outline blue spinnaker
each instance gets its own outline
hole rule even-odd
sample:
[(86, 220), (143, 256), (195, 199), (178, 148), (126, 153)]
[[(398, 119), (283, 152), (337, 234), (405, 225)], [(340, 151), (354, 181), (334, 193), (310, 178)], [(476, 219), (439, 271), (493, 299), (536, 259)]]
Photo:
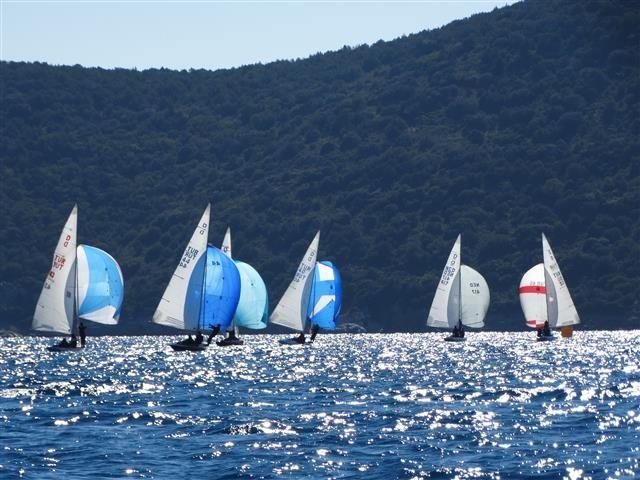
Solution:
[(214, 326), (219, 326), (221, 331), (226, 330), (231, 323), (238, 305), (241, 287), (239, 271), (234, 262), (218, 248), (209, 245), (207, 249), (202, 302), (201, 306), (199, 327), (204, 328), (210, 328)]
[(240, 298), (234, 319), (235, 326), (253, 329), (262, 329), (267, 326), (268, 318), (268, 298), (265, 284), (258, 272), (252, 267), (244, 262), (236, 261), (235, 263), (239, 271), (241, 282)]
[(310, 300), (307, 312), (307, 321), (314, 325), (326, 330), (332, 330), (336, 328), (341, 306), (342, 296), (342, 287), (340, 274), (337, 268), (329, 261), (320, 261), (315, 266)]
[(77, 252), (77, 291), (78, 317), (98, 323), (109, 324), (117, 324), (121, 313), (124, 291), (123, 277), (119, 266), (113, 257), (101, 249), (85, 245), (79, 245)]

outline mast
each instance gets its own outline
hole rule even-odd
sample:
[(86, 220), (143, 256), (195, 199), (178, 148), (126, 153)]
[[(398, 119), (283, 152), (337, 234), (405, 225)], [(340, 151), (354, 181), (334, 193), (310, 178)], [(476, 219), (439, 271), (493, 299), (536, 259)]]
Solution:
[[(77, 318), (78, 320), (78, 313), (79, 309), (78, 300), (78, 265), (77, 252), (76, 254), (76, 258), (74, 270), (75, 270), (74, 275), (74, 316), (71, 330), (73, 335), (74, 330), (78, 323)], [(76, 245), (76, 253), (78, 247)]]
[(77, 253), (78, 249), (78, 233), (76, 227), (76, 245), (75, 250), (76, 252), (74, 266), (74, 300), (73, 317), (71, 329), (71, 333), (73, 336), (76, 325), (78, 324), (78, 313), (79, 309), (78, 300), (78, 257)]
[(460, 237), (460, 246), (459, 277), (459, 313), (458, 318), (459, 316), (459, 322), (458, 326), (462, 325), (461, 317), (462, 307), (462, 263), (461, 254), (462, 250), (461, 245), (461, 235)]
[[(198, 327), (200, 327), (200, 321), (202, 314), (203, 305), (205, 301), (206, 281), (207, 262), (208, 244), (204, 253), (205, 257), (205, 264), (203, 270), (203, 278), (201, 290), (201, 299), (199, 307), (198, 320)], [(202, 329), (205, 330), (204, 317), (202, 320)]]
[(545, 236), (543, 232), (542, 234), (543, 257), (543, 276), (545, 283), (545, 299), (546, 313), (547, 317), (546, 318), (546, 322), (549, 322), (550, 317), (549, 314), (549, 287), (547, 284), (547, 275), (546, 266), (544, 263), (544, 240)]
[[(313, 323), (312, 317), (314, 312), (315, 306), (315, 300), (316, 278), (316, 270), (318, 263), (316, 259), (311, 275), (312, 275), (312, 284), (309, 298), (310, 302), (314, 302), (312, 307), (311, 314), (312, 314), (310, 317), (307, 313), (307, 325), (303, 325), (303, 333), (308, 327), (311, 331), (311, 326)], [(312, 304), (309, 303), (308, 304), (307, 311)]]

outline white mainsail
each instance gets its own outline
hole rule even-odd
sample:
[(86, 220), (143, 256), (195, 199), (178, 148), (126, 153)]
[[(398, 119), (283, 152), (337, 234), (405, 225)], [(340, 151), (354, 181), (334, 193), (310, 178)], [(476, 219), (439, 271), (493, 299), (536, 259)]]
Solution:
[(56, 332), (70, 334), (72, 328), (74, 316), (75, 292), (75, 271), (77, 236), (77, 205), (75, 205), (70, 214), (61, 234), (53, 256), (52, 265), (45, 281), (35, 309), (32, 325), (34, 330)]
[(543, 258), (545, 271), (546, 294), (547, 300), (547, 308), (550, 326), (557, 327), (579, 324), (580, 319), (556, 259), (544, 233), (542, 235)]
[[(199, 260), (206, 254), (208, 234), (210, 219), (210, 203), (206, 208), (190, 240), (153, 316), (152, 322), (180, 329), (192, 329), (197, 327), (199, 319), (199, 302), (202, 286), (203, 278), (194, 278), (194, 282), (191, 281), (194, 274), (204, 276), (204, 270), (196, 269)], [(188, 308), (188, 297), (190, 285), (196, 294), (191, 302), (198, 302), (198, 308)]]
[(434, 297), (428, 317), (427, 322), (428, 326), (444, 328), (452, 328), (457, 324), (459, 316), (459, 295), (456, 295), (455, 301), (458, 309), (453, 316), (449, 314), (449, 306), (450, 294), (455, 280), (459, 280), (458, 274), (460, 270), (460, 254), (461, 236), (458, 235), (445, 266)]
[(270, 323), (272, 323), (290, 328), (299, 331), (303, 331), (305, 327), (305, 323), (309, 299), (309, 286), (314, 267), (316, 263), (320, 234), (319, 230), (308, 248), (301, 262), (293, 279), (289, 285), (286, 291), (273, 311), (270, 318)]
[(232, 258), (232, 254), (231, 239), (230, 227), (228, 227), (224, 237), (222, 245), (220, 250), (224, 253), (230, 258)]

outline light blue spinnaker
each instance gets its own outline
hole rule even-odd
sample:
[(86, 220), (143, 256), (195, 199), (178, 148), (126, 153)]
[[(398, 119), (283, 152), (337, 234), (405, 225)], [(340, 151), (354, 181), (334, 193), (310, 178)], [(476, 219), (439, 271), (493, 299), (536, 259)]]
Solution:
[(252, 267), (244, 262), (236, 261), (235, 263), (239, 271), (241, 282), (240, 298), (234, 319), (235, 326), (253, 329), (261, 329), (266, 328), (268, 320), (268, 297), (265, 284), (258, 272)]
[(231, 323), (237, 308), (240, 295), (241, 284), (239, 271), (234, 262), (218, 248), (209, 245), (207, 249), (205, 265), (203, 293), (200, 309), (199, 327), (208, 329), (212, 326), (219, 326), (221, 331), (227, 330)]
[(317, 326), (325, 330), (334, 330), (339, 316), (342, 298), (342, 287), (340, 274), (337, 268), (329, 261), (321, 261), (316, 264), (314, 271), (313, 282), (311, 289), (311, 295), (307, 312), (307, 322)]
[(78, 318), (105, 324), (117, 324), (120, 316), (123, 300), (124, 292), (123, 277), (117, 262), (106, 252), (97, 248), (85, 245), (79, 245), (77, 251), (77, 290)]

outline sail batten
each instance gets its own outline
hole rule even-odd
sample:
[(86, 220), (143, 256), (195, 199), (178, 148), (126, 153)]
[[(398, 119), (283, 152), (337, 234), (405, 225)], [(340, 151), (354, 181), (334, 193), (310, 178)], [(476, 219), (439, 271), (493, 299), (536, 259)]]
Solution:
[(207, 206), (177, 266), (153, 316), (153, 322), (179, 329), (193, 329), (198, 326), (200, 314), (200, 306), (204, 276), (204, 260), (207, 248), (207, 243), (210, 220), (210, 205)]
[(319, 244), (320, 232), (317, 232), (300, 263), (293, 279), (282, 297), (274, 309), (269, 322), (299, 331), (303, 331), (305, 327), (309, 298), (311, 279), (317, 257), (317, 253)]

